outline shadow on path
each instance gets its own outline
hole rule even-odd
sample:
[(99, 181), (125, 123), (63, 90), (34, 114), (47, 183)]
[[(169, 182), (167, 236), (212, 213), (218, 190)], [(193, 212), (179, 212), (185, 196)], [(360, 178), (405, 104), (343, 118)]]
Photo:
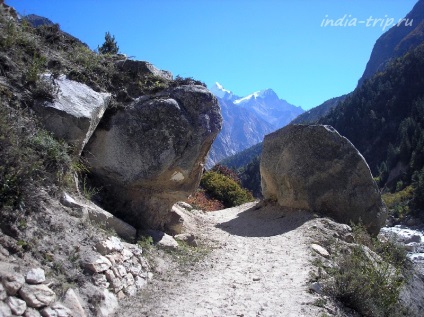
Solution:
[(226, 222), (217, 223), (216, 227), (233, 235), (248, 237), (269, 237), (283, 234), (299, 227), (309, 220), (313, 218), (313, 216), (310, 212), (299, 210), (295, 210), (273, 205), (269, 205), (260, 207), (255, 206), (239, 213), (237, 217)]

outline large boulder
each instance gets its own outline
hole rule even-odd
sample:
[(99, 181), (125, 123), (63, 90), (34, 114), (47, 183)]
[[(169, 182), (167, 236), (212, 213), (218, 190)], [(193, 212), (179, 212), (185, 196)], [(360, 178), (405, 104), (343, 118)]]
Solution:
[(38, 114), (46, 129), (53, 133), (57, 138), (62, 139), (74, 146), (74, 152), (79, 155), (83, 148), (88, 141), (101, 119), (110, 101), (111, 93), (100, 93), (95, 91), (86, 85), (69, 79), (62, 75), (55, 79), (51, 74), (44, 74), (40, 80), (41, 89), (44, 89), (46, 94), (51, 94), (51, 100), (46, 100), (40, 99), (35, 102), (34, 109)]
[(387, 216), (387, 211), (381, 199), (379, 190), (363, 157), (348, 139), (344, 138), (330, 126), (314, 125), (310, 126), (302, 125), (290, 125), (266, 136), (264, 140), (263, 149), (260, 165), (262, 193), (265, 199), (277, 201), (279, 205), (292, 208), (303, 209), (321, 213), (329, 216), (340, 222), (349, 224), (362, 222), (371, 234), (376, 234), (384, 224)]
[(102, 202), (107, 208), (118, 214), (134, 225), (141, 227), (165, 228), (172, 205), (178, 201), (183, 200), (195, 190), (199, 184), (204, 162), (211, 145), (221, 127), (221, 119), (220, 110), (216, 99), (205, 87), (196, 85), (185, 85), (165, 90), (153, 96), (143, 96), (124, 109), (120, 109), (111, 115), (105, 116), (85, 148), (84, 154), (91, 167), (91, 175), (94, 185), (102, 188)]

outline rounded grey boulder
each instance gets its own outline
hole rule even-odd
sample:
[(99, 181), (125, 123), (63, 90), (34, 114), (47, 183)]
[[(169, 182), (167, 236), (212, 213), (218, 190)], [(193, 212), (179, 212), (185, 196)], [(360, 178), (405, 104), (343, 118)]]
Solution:
[(341, 136), (332, 126), (312, 125), (290, 125), (266, 136), (264, 140), (263, 149), (260, 165), (262, 192), (266, 200), (274, 200), (280, 205), (285, 207), (309, 210), (329, 216), (340, 222), (349, 224), (362, 222), (370, 233), (377, 234), (387, 218), (387, 213), (378, 188), (372, 177), (370, 170), (364, 158), (352, 144), (349, 140)]
[(114, 114), (105, 116), (85, 148), (84, 154), (91, 167), (91, 176), (95, 184), (102, 188), (103, 201), (111, 212), (118, 214), (137, 227), (151, 227), (162, 230), (167, 222), (172, 205), (178, 201), (187, 198), (198, 186), (203, 169), (204, 161), (212, 143), (221, 127), (221, 118), (220, 111), (216, 98), (203, 86), (185, 85), (165, 90), (153, 96), (142, 96), (127, 108), (118, 110)]

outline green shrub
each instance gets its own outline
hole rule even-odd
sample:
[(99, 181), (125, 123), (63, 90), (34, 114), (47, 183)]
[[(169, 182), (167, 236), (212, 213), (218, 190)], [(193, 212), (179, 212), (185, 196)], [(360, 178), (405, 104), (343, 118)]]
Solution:
[(10, 108), (2, 104), (0, 99), (0, 209), (6, 206), (13, 208), (20, 208), (26, 201), (31, 200), (31, 189), (34, 184), (41, 184), (43, 183), (61, 185), (64, 176), (71, 166), (71, 159), (68, 153), (69, 149), (66, 143), (57, 141), (51, 134), (43, 130), (37, 128), (33, 120), (26, 114)]
[(399, 304), (399, 296), (401, 288), (404, 283), (404, 277), (402, 274), (406, 265), (406, 253), (405, 249), (390, 241), (381, 242), (376, 238), (369, 236), (363, 226), (357, 226), (353, 228), (355, 240), (357, 244), (347, 252), (339, 250), (333, 253), (334, 265), (327, 270), (331, 278), (325, 287), (325, 292), (340, 301), (347, 307), (354, 309), (363, 316), (376, 317), (388, 317), (401, 316), (406, 310)]
[(365, 316), (396, 316), (395, 314), (398, 309), (398, 300), (400, 289), (403, 283), (398, 273), (392, 269), (389, 263), (385, 262), (378, 263), (373, 261), (367, 254), (361, 246), (355, 246), (351, 253), (342, 257), (337, 264), (337, 268), (330, 274), (334, 276), (334, 281), (330, 288), (330, 292), (335, 298), (339, 300), (346, 306), (354, 309)]
[(410, 211), (410, 206), (409, 208), (410, 203), (413, 198), (414, 194), (414, 189), (412, 185), (406, 187), (402, 190), (392, 193), (385, 193), (381, 196), (384, 202), (388, 208), (391, 214), (392, 214), (396, 217), (402, 218), (407, 215)]
[(38, 81), (39, 77), (44, 70), (45, 68), (46, 58), (42, 56), (37, 56), (35, 53), (32, 60), (30, 63), (26, 73), (26, 81), (29, 83), (35, 83)]
[(30, 140), (29, 144), (36, 152), (46, 171), (50, 173), (55, 173), (57, 180), (61, 181), (66, 172), (68, 171), (71, 165), (71, 158), (69, 154), (70, 150), (69, 146), (65, 142), (59, 141), (54, 138), (51, 133), (43, 130), (39, 130)]
[(191, 77), (182, 77), (179, 75), (177, 75), (173, 81), (172, 80), (171, 86), (190, 85), (200, 85), (206, 87), (208, 86), (203, 82), (195, 79)]
[(240, 205), (247, 202), (253, 201), (254, 199), (251, 193), (244, 189), (237, 183), (229, 177), (213, 171), (210, 171), (205, 173), (202, 177), (200, 184), (211, 197), (216, 199), (222, 202), (226, 208)]
[(152, 247), (154, 243), (153, 239), (150, 235), (147, 235), (139, 237), (138, 242), (137, 240), (137, 245), (143, 249), (143, 251), (148, 250)]
[(413, 178), (414, 184), (413, 182), (414, 190), (414, 207), (421, 211), (424, 210), (424, 167), (422, 170), (418, 172), (418, 171), (414, 174)]

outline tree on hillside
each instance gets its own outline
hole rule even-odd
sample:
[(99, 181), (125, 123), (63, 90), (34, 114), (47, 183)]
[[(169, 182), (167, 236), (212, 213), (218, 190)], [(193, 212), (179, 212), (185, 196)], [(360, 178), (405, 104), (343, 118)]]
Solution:
[(100, 54), (117, 54), (119, 50), (119, 48), (115, 39), (115, 37), (108, 32), (106, 32), (105, 37), (105, 41), (100, 48), (99, 46), (98, 49), (98, 50)]

